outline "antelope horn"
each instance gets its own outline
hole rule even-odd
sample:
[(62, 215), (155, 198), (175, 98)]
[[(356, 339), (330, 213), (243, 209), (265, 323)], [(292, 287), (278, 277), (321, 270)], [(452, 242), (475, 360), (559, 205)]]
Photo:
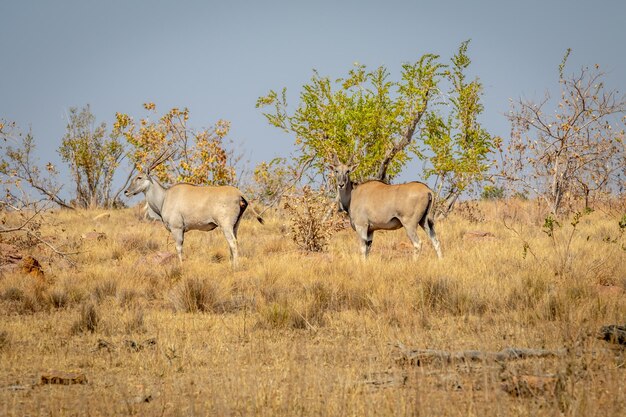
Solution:
[(175, 150), (168, 152), (168, 149), (166, 149), (152, 162), (147, 170), (147, 174), (148, 173), (161, 164), (171, 157), (176, 153), (176, 150)]
[(336, 156), (333, 152), (326, 150), (323, 153), (326, 164), (330, 166), (337, 166), (339, 162), (338, 161)]

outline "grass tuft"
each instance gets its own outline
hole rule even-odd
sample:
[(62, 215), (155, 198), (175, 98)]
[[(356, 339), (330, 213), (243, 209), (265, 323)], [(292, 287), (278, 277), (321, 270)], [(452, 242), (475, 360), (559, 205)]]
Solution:
[(25, 296), (24, 292), (22, 289), (15, 287), (7, 287), (2, 294), (2, 299), (5, 300), (10, 301), (14, 301), (18, 302), (24, 300)]
[(92, 291), (92, 295), (95, 301), (98, 303), (102, 302), (106, 297), (115, 297), (117, 292), (117, 288), (118, 282), (113, 279), (108, 279), (104, 281), (97, 284)]
[(220, 296), (218, 287), (212, 282), (206, 279), (188, 278), (177, 285), (172, 292), (170, 298), (171, 303), (175, 311), (192, 313), (201, 312), (213, 312), (222, 300)]
[(123, 288), (118, 291), (117, 297), (120, 307), (124, 308), (128, 308), (134, 305), (136, 301), (139, 297), (139, 292), (132, 288)]
[(52, 290), (49, 294), (51, 306), (58, 309), (67, 307), (70, 303), (70, 296), (66, 290), (57, 288)]
[(94, 333), (97, 329), (99, 325), (100, 321), (100, 317), (95, 305), (91, 302), (87, 302), (82, 305), (80, 310), (78, 319), (74, 323), (71, 329), (72, 334), (76, 334), (86, 332)]
[(5, 330), (1, 330), (0, 333), (0, 352), (7, 351), (11, 344), (11, 339), (9, 333)]
[(125, 322), (124, 328), (127, 334), (138, 333), (145, 333), (146, 331), (144, 316), (144, 309), (136, 309), (131, 311), (130, 315)]

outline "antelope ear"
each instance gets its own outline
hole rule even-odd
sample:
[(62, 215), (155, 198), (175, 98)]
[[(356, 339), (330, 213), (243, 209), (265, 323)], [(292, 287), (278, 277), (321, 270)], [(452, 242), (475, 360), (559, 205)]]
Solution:
[(349, 165), (348, 169), (351, 173), (352, 172), (358, 167), (358, 163), (354, 163), (350, 165)]

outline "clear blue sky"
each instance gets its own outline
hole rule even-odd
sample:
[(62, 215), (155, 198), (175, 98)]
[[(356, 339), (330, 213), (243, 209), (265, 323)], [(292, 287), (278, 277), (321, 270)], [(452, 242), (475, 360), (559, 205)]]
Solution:
[[(385, 64), (396, 76), (403, 62), (414, 61), (428, 51), (449, 59), (463, 40), (471, 39), (469, 54), (473, 61), (471, 72), (484, 82), (484, 126), (492, 133), (507, 138), (510, 129), (505, 117), (511, 98), (540, 98), (545, 90), (557, 86), (557, 67), (567, 47), (573, 49), (569, 62), (569, 73), (584, 65), (600, 64), (607, 73), (608, 86), (623, 91), (626, 78), (626, 0), (575, 1), (571, 0), (385, 1), (300, 0), (282, 1), (190, 1), (0, 0), (0, 118), (16, 121), (25, 130), (31, 127), (39, 147), (42, 161), (59, 161), (55, 152), (64, 133), (66, 109), (89, 103), (97, 119), (111, 126), (115, 112), (125, 112), (136, 117), (143, 115), (142, 102), (153, 101), (162, 112), (173, 106), (190, 108), (193, 128), (208, 127), (221, 117), (232, 122), (231, 138), (244, 150), (251, 166), (277, 156), (289, 156), (293, 140), (269, 125), (255, 105), (256, 99), (271, 89), (288, 88), (290, 103), (296, 106), (300, 86), (311, 78), (313, 68), (333, 79), (345, 75), (356, 61), (373, 68)], [(402, 176), (416, 179), (420, 174), (405, 172)]]

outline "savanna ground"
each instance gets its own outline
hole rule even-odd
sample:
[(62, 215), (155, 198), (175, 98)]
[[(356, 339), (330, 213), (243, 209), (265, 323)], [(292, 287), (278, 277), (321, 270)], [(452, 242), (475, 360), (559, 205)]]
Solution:
[[(19, 268), (3, 268), (0, 279), (0, 416), (240, 415), (351, 415), (358, 416), (447, 415), (626, 415), (626, 375), (624, 350), (596, 337), (600, 326), (626, 322), (626, 243), (618, 223), (625, 210), (623, 203), (581, 217), (569, 249), (564, 248), (574, 227), (566, 220), (551, 238), (543, 229), (542, 209), (531, 202), (509, 201), (466, 205), (437, 225), (445, 259), (438, 261), (422, 230), (423, 248), (417, 262), (412, 259), (409, 242), (403, 231), (376, 232), (370, 260), (361, 262), (354, 232), (346, 228), (333, 236), (325, 253), (305, 254), (293, 245), (284, 212), (265, 213), (265, 226), (246, 216), (239, 231), (241, 262), (236, 272), (229, 266), (227, 245), (220, 231), (187, 233), (184, 267), (180, 269), (176, 259), (164, 259), (163, 252), (174, 252), (173, 243), (163, 225), (142, 220), (139, 209), (116, 210), (94, 221), (102, 211), (56, 211), (44, 213), (40, 234), (60, 250), (80, 253), (70, 256), (77, 266), (18, 233), (1, 235), (5, 243), (12, 243), (41, 262), (44, 275), (26, 274)], [(554, 357), (501, 361), (415, 362), (402, 355), (411, 349), (499, 351), (508, 347), (546, 349), (561, 353)], [(68, 385), (42, 384), (40, 378), (53, 370), (84, 374), (88, 383)], [(536, 376), (546, 384), (515, 388), (519, 381)], [(485, 236), (472, 238), (468, 231), (490, 232)]]

